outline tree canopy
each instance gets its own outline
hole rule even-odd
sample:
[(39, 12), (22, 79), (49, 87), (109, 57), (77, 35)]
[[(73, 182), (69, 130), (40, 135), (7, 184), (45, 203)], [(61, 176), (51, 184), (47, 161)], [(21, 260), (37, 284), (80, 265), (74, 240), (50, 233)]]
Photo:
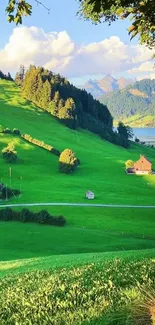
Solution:
[(141, 44), (146, 44), (148, 47), (153, 48), (155, 47), (155, 0), (79, 0), (81, 4), (81, 8), (79, 12), (83, 18), (91, 20), (96, 24), (100, 22), (106, 22), (110, 25), (119, 18), (122, 19), (130, 18), (131, 22), (132, 22), (128, 29), (129, 34), (131, 39), (137, 35), (139, 36)]
[[(78, 13), (83, 17), (92, 21), (96, 24), (103, 21), (108, 23), (109, 25), (115, 21), (119, 18), (124, 19), (130, 18), (132, 22), (128, 29), (131, 39), (137, 35), (139, 36), (141, 44), (144, 44), (151, 48), (155, 47), (155, 0), (79, 0), (80, 5), (80, 9)], [(22, 19), (24, 16), (28, 16), (32, 14), (32, 7), (31, 0), (27, 2), (27, 0), (8, 0), (8, 4), (6, 8), (6, 12), (8, 17), (8, 22), (15, 22), (17, 25), (22, 23)], [(33, 0), (48, 10), (48, 13), (50, 10), (41, 1)]]

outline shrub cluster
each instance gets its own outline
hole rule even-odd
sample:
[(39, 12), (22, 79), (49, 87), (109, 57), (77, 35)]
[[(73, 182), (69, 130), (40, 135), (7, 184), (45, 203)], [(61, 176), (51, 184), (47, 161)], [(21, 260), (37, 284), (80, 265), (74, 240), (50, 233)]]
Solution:
[(20, 133), (19, 129), (15, 128), (12, 130), (9, 128), (5, 128), (4, 130), (3, 128), (3, 133), (8, 134), (12, 134), (20, 136), (21, 133)]
[(12, 197), (12, 196), (16, 196), (20, 195), (20, 191), (16, 189), (11, 189), (7, 187), (4, 186), (4, 188), (3, 186), (0, 192), (0, 199), (8, 199)]
[(66, 219), (62, 216), (53, 216), (48, 213), (48, 211), (44, 210), (38, 211), (40, 212), (35, 213), (25, 208), (20, 211), (20, 212), (12, 210), (11, 208), (5, 208), (0, 210), (0, 221), (15, 221), (28, 222), (32, 222), (36, 223), (43, 224), (58, 226), (64, 226), (66, 223)]
[(21, 137), (27, 141), (36, 145), (49, 151), (58, 156), (60, 156), (60, 151), (56, 149), (50, 145), (44, 143), (44, 142), (37, 139), (33, 138), (28, 134), (22, 134)]

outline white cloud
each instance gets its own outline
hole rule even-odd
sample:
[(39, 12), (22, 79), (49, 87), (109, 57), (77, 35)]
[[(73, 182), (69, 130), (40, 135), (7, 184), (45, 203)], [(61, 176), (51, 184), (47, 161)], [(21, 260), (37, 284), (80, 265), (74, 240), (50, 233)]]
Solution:
[(75, 77), (79, 77), (87, 75), (109, 74), (115, 74), (119, 72), (131, 71), (138, 68), (137, 65), (141, 63), (141, 69), (148, 64), (149, 70), (146, 71), (152, 72), (152, 68), (150, 67), (150, 63), (146, 63), (150, 60), (152, 54), (151, 50), (145, 48), (139, 45), (124, 44), (118, 36), (113, 36), (100, 42), (92, 43), (85, 45), (78, 45), (73, 42), (66, 31), (58, 32), (52, 32), (46, 33), (43, 29), (32, 26), (33, 27), (23, 27), (15, 28), (8, 42), (4, 48), (0, 50), (0, 69), (7, 71), (16, 71), (21, 63), (27, 66), (30, 64), (34, 64), (43, 66), (55, 72), (58, 72), (70, 78)]
[(143, 63), (138, 67), (137, 68), (133, 68), (130, 70), (128, 70), (128, 73), (133, 74), (131, 73), (136, 73), (151, 72), (155, 72), (155, 68), (154, 63), (150, 61), (147, 61)]
[(138, 82), (139, 81), (145, 79), (151, 79), (151, 80), (155, 79), (155, 73), (151, 73), (153, 74), (139, 76), (136, 78)]

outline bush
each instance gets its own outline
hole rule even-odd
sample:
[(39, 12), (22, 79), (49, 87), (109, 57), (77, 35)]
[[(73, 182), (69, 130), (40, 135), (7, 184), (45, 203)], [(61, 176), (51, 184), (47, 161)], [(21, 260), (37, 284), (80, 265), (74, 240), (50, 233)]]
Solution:
[(57, 217), (56, 221), (56, 225), (60, 226), (64, 226), (66, 223), (66, 221), (64, 217), (62, 216), (58, 216), (60, 217)]
[(13, 130), (13, 134), (16, 135), (20, 136), (21, 133), (20, 133), (19, 129), (15, 128)]
[(26, 222), (29, 221), (29, 222), (33, 220), (33, 213), (31, 212), (27, 209), (22, 209), (22, 211), (20, 213), (20, 219), (22, 222)]
[(3, 131), (3, 133), (8, 134), (12, 134), (12, 132), (9, 128), (5, 128)]
[(37, 220), (40, 224), (44, 224), (47, 223), (50, 217), (49, 213), (45, 210), (40, 211), (37, 215)]
[(13, 212), (11, 208), (5, 208), (3, 211), (3, 219), (4, 221), (8, 221), (12, 220)]
[(4, 159), (10, 163), (16, 161), (17, 157), (17, 151), (16, 153), (15, 148), (13, 144), (11, 142), (9, 145), (2, 150), (2, 155)]
[(136, 136), (135, 141), (137, 143), (141, 142), (140, 141)]
[(59, 160), (59, 168), (60, 172), (65, 173), (67, 174), (72, 172), (76, 169), (79, 164), (79, 162), (78, 158), (76, 158), (74, 153), (69, 149), (65, 149), (61, 154)]
[(11, 189), (7, 187), (3, 187), (1, 193), (1, 198), (4, 199), (8, 199), (13, 196), (16, 196), (20, 194), (20, 191), (15, 189)]
[(134, 162), (131, 160), (127, 160), (125, 164), (127, 170), (129, 168), (134, 168)]

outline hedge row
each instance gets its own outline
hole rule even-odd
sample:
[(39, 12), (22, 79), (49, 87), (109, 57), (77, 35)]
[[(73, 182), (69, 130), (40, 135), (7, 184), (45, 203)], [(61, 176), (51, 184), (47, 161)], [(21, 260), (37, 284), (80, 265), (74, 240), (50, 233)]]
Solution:
[(12, 130), (8, 128), (6, 128), (2, 130), (2, 133), (9, 134), (19, 135), (20, 137), (21, 134), (19, 130), (20, 129), (15, 128)]
[(58, 226), (64, 226), (66, 223), (66, 219), (62, 216), (53, 216), (48, 213), (49, 212), (45, 210), (41, 210), (40, 212), (35, 213), (25, 208), (20, 211), (21, 212), (13, 210), (10, 208), (5, 208), (0, 210), (0, 221), (15, 221), (28, 222), (32, 222), (36, 223), (43, 224)]
[(60, 156), (60, 151), (56, 149), (50, 145), (44, 143), (44, 142), (37, 139), (33, 138), (28, 134), (22, 134), (21, 137), (27, 141), (36, 145), (47, 150), (51, 152), (57, 156)]
[(29, 142), (34, 144), (51, 152), (57, 156), (60, 156), (60, 151), (56, 149), (52, 146), (44, 143), (44, 142), (37, 139), (33, 138), (28, 134), (21, 134), (20, 130), (16, 128), (15, 128), (12, 130), (8, 128), (5, 128), (5, 130), (2, 126), (1, 128), (1, 132), (7, 134), (11, 134), (21, 136), (21, 138), (22, 138)]

